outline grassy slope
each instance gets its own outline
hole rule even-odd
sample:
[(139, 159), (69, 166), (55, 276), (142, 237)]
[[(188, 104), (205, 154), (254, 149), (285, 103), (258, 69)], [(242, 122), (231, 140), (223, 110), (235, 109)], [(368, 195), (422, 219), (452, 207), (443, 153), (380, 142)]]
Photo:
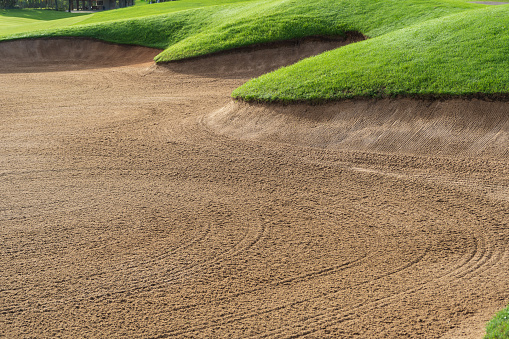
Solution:
[[(138, 0), (136, 6), (129, 7), (110, 11), (98, 12), (93, 14), (89, 14), (58, 12), (50, 10), (0, 10), (0, 40), (19, 38), (33, 37), (45, 35), (54, 35), (59, 31), (66, 27), (80, 25), (74, 29), (80, 36), (81, 25), (97, 24), (96, 30), (106, 29), (110, 26), (115, 24), (111, 22), (141, 20), (140, 25), (149, 30), (153, 28), (150, 24), (158, 21), (149, 21), (144, 25), (144, 17), (158, 15), (162, 15), (186, 10), (218, 5), (248, 1), (249, 0), (181, 0), (149, 5), (147, 2)], [(68, 29), (70, 33), (73, 29)], [(110, 24), (103, 25), (105, 22)]]
[(249, 100), (275, 101), (316, 100), (332, 100), (362, 96), (373, 97), (402, 96), (441, 96), (470, 95), (479, 93), (500, 94), (509, 94), (509, 64), (506, 59), (509, 54), (509, 6), (498, 6), (464, 12), (428, 21), (372, 39), (329, 52), (253, 80), (235, 91), (233, 96)]
[(465, 4), (461, 2), (447, 3), (436, 1), (421, 1), (405, 2), (386, 0), (382, 1), (356, 0), (318, 0), (313, 2), (300, 0), (274, 1), (263, 1), (215, 12), (207, 25), (208, 29), (201, 32), (197, 32), (171, 46), (155, 60), (162, 61), (169, 61), (214, 52), (225, 49), (272, 41), (280, 41), (314, 35), (332, 36), (343, 35), (345, 31), (358, 31), (370, 36), (376, 36), (405, 26), (415, 22), (419, 22), (471, 8), (472, 4)]
[(24, 31), (32, 31), (37, 29), (38, 26), (46, 29), (54, 27), (59, 27), (68, 22), (73, 22), (73, 23), (82, 21), (86, 17), (82, 14), (76, 14), (59, 11), (49, 10), (0, 10), (0, 37), (3, 35), (7, 35), (15, 33), (21, 30)]
[(505, 339), (509, 338), (509, 306), (507, 308), (499, 312), (488, 324), (487, 329), (487, 333), (484, 339)]
[[(137, 44), (168, 49), (156, 60), (168, 61), (201, 55), (225, 49), (249, 45), (255, 43), (295, 38), (312, 35), (341, 35), (347, 30), (356, 30), (370, 36), (376, 36), (437, 17), (459, 12), (479, 6), (461, 1), (416, 0), (403, 2), (395, 0), (319, 0), (311, 2), (306, 0), (266, 0), (177, 11), (170, 14), (171, 6), (182, 6), (190, 1), (183, 0), (164, 4), (144, 6), (139, 9), (145, 11), (158, 5), (165, 14), (139, 17), (125, 19), (126, 16), (133, 17), (136, 8), (131, 8), (95, 14), (82, 20), (78, 26), (74, 23), (60, 29), (31, 31), (15, 34), (11, 33), (4, 38), (56, 36), (82, 36), (93, 37), (112, 42)], [(224, 3), (224, 1), (201, 0), (208, 3)], [(100, 18), (101, 23), (92, 23)], [(3, 34), (0, 30), (0, 40)]]

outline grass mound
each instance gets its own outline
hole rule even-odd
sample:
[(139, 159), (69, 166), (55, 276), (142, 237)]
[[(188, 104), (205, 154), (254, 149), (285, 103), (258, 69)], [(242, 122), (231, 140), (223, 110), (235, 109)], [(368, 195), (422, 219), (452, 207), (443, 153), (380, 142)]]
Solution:
[(487, 328), (487, 333), (484, 339), (504, 339), (509, 338), (509, 306), (507, 308), (501, 311), (488, 323)]
[(268, 101), (321, 101), (360, 97), (496, 95), (506, 95), (509, 91), (508, 85), (509, 65), (506, 61), (509, 33), (508, 6), (487, 7), (458, 0), (415, 0), (402, 2), (394, 0), (319, 0), (312, 2), (301, 0), (261, 0), (241, 2), (237, 0), (181, 0), (160, 4), (138, 6), (88, 15), (68, 17), (43, 21), (35, 18), (22, 18), (35, 22), (0, 29), (0, 39), (73, 36), (95, 38), (110, 42), (139, 45), (164, 49), (154, 60), (158, 62), (168, 62), (256, 44), (295, 39), (311, 36), (341, 36), (350, 31), (359, 32), (373, 39), (341, 48), (301, 62), (249, 82), (235, 91), (233, 97), (245, 100)]
[[(460, 1), (450, 1), (416, 0), (409, 2), (402, 2), (394, 0), (352, 0), (348, 1), (320, 0), (312, 2), (301, 0), (268, 0), (231, 3), (236, 0), (224, 0), (220, 1), (204, 0), (200, 2), (182, 0), (174, 2), (130, 8), (94, 14), (78, 21), (67, 21), (57, 28), (45, 29), (41, 26), (33, 27), (28, 31), (10, 32), (7, 36), (0, 30), (0, 36), (10, 39), (17, 38), (59, 36), (76, 36), (96, 38), (111, 42), (137, 44), (145, 46), (167, 49), (155, 60), (162, 62), (182, 59), (253, 44), (293, 39), (316, 35), (334, 36), (342, 35), (347, 31), (357, 31), (371, 37), (381, 35), (417, 23), (481, 6)], [(152, 15), (155, 11), (153, 6), (158, 6), (160, 15)]]
[(291, 66), (253, 80), (236, 90), (232, 96), (246, 100), (271, 101), (333, 100), (360, 97), (428, 96), (437, 97), (479, 95), (504, 95), (509, 92), (509, 64), (507, 60), (509, 53), (509, 6), (499, 6), (463, 12), (428, 21), (386, 34), (376, 38), (351, 45), (308, 59)]

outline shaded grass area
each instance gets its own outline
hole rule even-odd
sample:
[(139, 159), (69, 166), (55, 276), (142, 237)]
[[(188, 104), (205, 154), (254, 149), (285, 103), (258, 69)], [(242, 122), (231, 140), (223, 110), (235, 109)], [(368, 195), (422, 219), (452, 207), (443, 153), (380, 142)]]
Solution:
[(505, 339), (509, 338), (509, 305), (507, 308), (501, 311), (488, 323), (487, 328), (486, 334), (484, 339)]
[(496, 6), (450, 15), (418, 24), (371, 39), (331, 51), (253, 80), (234, 91), (233, 97), (246, 100), (291, 102), (289, 101), (317, 101), (345, 99), (359, 97), (372, 97), (423, 96), (430, 97), (506, 95), (509, 91), (509, 6)]
[(60, 26), (60, 20), (70, 18), (84, 17), (84, 14), (77, 14), (60, 11), (40, 9), (18, 9), (4, 10), (0, 9), (0, 34), (8, 34), (9, 31), (16, 31), (20, 26), (22, 30), (31, 29), (26, 25), (37, 24), (42, 24), (42, 27), (51, 26), (51, 21), (57, 21), (57, 25)]

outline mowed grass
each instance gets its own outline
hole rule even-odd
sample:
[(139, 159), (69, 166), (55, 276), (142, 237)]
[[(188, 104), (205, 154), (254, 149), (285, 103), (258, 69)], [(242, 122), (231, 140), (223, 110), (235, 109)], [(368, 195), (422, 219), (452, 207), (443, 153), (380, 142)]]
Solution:
[[(70, 13), (61, 11), (28, 9), (24, 10), (0, 10), (0, 40), (7, 40), (15, 38), (22, 38), (46, 36), (54, 36), (55, 33), (66, 27), (80, 25), (74, 31), (79, 36), (83, 36), (79, 32), (82, 25), (91, 25), (96, 24), (98, 30), (107, 29), (111, 25), (100, 25), (109, 22), (125, 21), (130, 22), (134, 19), (140, 19), (140, 25), (144, 27), (144, 31), (153, 29), (152, 24), (157, 24), (157, 20), (150, 20), (144, 23), (144, 17), (160, 15), (193, 9), (218, 5), (249, 1), (250, 0), (183, 0), (149, 4), (145, 1), (138, 0), (135, 6), (112, 10), (93, 13)], [(127, 34), (135, 35), (137, 33), (133, 30), (128, 30)], [(73, 32), (73, 29), (69, 29), (68, 32)], [(95, 38), (100, 38), (97, 36), (89, 36)]]
[(358, 31), (371, 37), (378, 36), (413, 24), (475, 8), (480, 6), (462, 1), (443, 1), (417, 0), (404, 2), (393, 0), (318, 0), (313, 2), (301, 0), (272, 0), (240, 2), (203, 0), (199, 1), (181, 0), (161, 4), (149, 5), (99, 13), (81, 18), (63, 19), (61, 27), (53, 26), (47, 29), (40, 25), (29, 30), (13, 32), (0, 31), (0, 39), (60, 36), (83, 36), (96, 38), (112, 42), (136, 44), (166, 49), (157, 59), (158, 62), (178, 60), (257, 43), (298, 38), (311, 35), (338, 36), (347, 31)]
[(484, 339), (505, 339), (509, 338), (509, 306), (507, 308), (501, 311), (488, 323), (487, 328), (486, 334)]
[(225, 4), (229, 4), (250, 1), (248, 0), (180, 0), (149, 4), (148, 1), (143, 1), (137, 0), (135, 6), (123, 8), (112, 11), (105, 11), (96, 13), (88, 17), (83, 23), (85, 24), (98, 23), (116, 20), (131, 20), (131, 19), (177, 12), (186, 10), (220, 5)]
[(335, 100), (359, 97), (389, 97), (408, 96), (412, 97), (489, 96), (506, 96), (509, 92), (509, 6), (493, 6), (486, 8), (454, 14), (421, 23), (332, 51), (279, 70), (248, 82), (233, 93), (234, 97), (246, 100), (292, 102), (290, 101), (312, 101)]
[(84, 14), (77, 14), (60, 11), (39, 9), (26, 9), (22, 10), (20, 9), (4, 10), (0, 9), (0, 36), (3, 36), (18, 32), (19, 30), (26, 31), (31, 31), (32, 27), (36, 27), (39, 25), (44, 28), (61, 27), (63, 23), (68, 21), (75, 22), (79, 22), (83, 20)]

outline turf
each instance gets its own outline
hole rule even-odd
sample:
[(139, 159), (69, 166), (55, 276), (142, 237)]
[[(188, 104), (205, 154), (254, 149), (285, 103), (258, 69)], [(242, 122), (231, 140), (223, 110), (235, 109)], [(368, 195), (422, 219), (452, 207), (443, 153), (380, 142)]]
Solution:
[(309, 36), (340, 36), (349, 31), (357, 31), (369, 36), (377, 36), (404, 27), (410, 23), (424, 21), (451, 13), (462, 11), (472, 7), (472, 5), (458, 2), (452, 4), (439, 2), (421, 1), (411, 2), (354, 0), (350, 1), (322, 0), (312, 2), (300, 0), (288, 1), (263, 1), (225, 9), (214, 13), (207, 24), (207, 30), (197, 32), (171, 46), (155, 60), (160, 61), (171, 61), (254, 44), (276, 41), (281, 41)]
[[(248, 0), (180, 0), (161, 3), (149, 4), (145, 1), (137, 1), (135, 6), (90, 14), (76, 13), (69, 13), (61, 11), (47, 10), (0, 10), (0, 40), (46, 36), (71, 35), (82, 36), (86, 33), (81, 32), (84, 25), (96, 25), (95, 29), (90, 29), (91, 37), (98, 38), (102, 30), (107, 29), (119, 21), (131, 22), (138, 19), (138, 26), (143, 26), (143, 30), (157, 29), (150, 24), (156, 25), (162, 21), (165, 14), (193, 9), (247, 1)], [(146, 20), (143, 18), (159, 14), (159, 20)], [(125, 34), (133, 36), (138, 32), (129, 29)], [(162, 46), (167, 39), (163, 39), (157, 46)], [(143, 41), (139, 44), (146, 46), (152, 45)], [(76, 25), (80, 27), (69, 28)], [(114, 38), (109, 40), (114, 41)]]
[(504, 339), (509, 338), (509, 306), (507, 308), (501, 311), (488, 323), (487, 328), (486, 335), (483, 339)]
[(334, 100), (359, 97), (386, 97), (409, 96), (443, 97), (456, 96), (496, 96), (509, 94), (509, 64), (506, 59), (509, 54), (509, 6), (497, 6), (459, 13), (421, 23), (368, 40), (354, 44), (311, 58), (248, 82), (233, 93), (234, 97), (247, 100), (270, 101), (311, 101)]
[(474, 8), (480, 6), (460, 1), (430, 1), (416, 0), (411, 2), (360, 0), (343, 1), (331, 0), (320, 0), (312, 2), (301, 0), (292, 0), (286, 1), (276, 0), (254, 1), (235, 3), (225, 0), (220, 1), (204, 0), (196, 2), (182, 0), (173, 2), (129, 8), (99, 13), (79, 19), (73, 18), (65, 22), (56, 29), (55, 25), (47, 29), (41, 25), (24, 30), (4, 32), (0, 30), (0, 38), (8, 39), (27, 37), (60, 36), (87, 36), (120, 43), (130, 43), (167, 49), (157, 61), (169, 61), (201, 55), (221, 50), (270, 41), (296, 38), (312, 35), (340, 35), (349, 30), (359, 31), (369, 36), (377, 36), (420, 22)]
[(84, 14), (77, 14), (60, 11), (37, 9), (24, 9), (0, 10), (0, 35), (7, 35), (12, 32), (16, 32), (20, 29), (24, 31), (30, 31), (31, 27), (42, 24), (42, 27), (49, 27), (53, 26), (53, 22), (54, 20), (58, 26), (67, 21), (62, 19), (74, 18), (77, 22), (83, 20)]

